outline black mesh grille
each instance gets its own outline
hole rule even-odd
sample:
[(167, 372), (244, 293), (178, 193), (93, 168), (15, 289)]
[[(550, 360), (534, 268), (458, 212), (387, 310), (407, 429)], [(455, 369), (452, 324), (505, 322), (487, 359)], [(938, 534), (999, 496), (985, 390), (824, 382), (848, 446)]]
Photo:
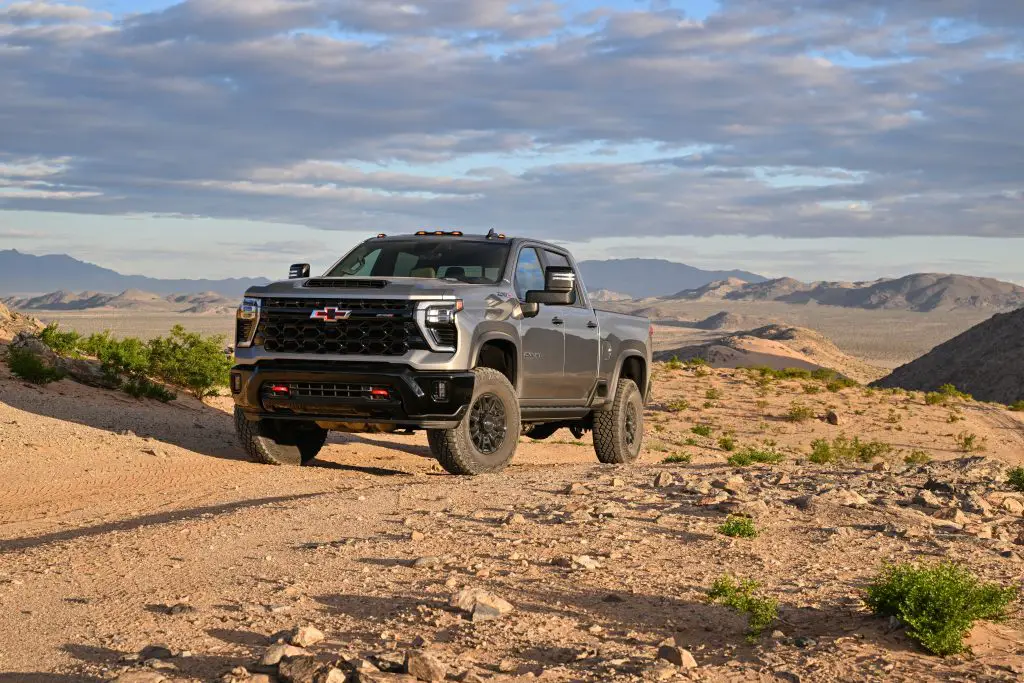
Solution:
[(282, 384), (275, 383), (264, 386), (264, 393), (271, 396), (275, 394), (269, 386), (285, 386), (289, 389), (288, 396), (292, 398), (341, 398), (370, 400), (372, 387), (368, 385), (345, 383), (292, 383)]
[(452, 347), (456, 346), (457, 334), (455, 327), (444, 327), (442, 328), (431, 328), (430, 332), (433, 336), (436, 344), (442, 347)]
[[(254, 344), (263, 346), (267, 351), (279, 353), (401, 356), (413, 349), (426, 349), (426, 344), (414, 320), (415, 302), (406, 300), (346, 299), (293, 299), (276, 298), (265, 300)], [(311, 318), (312, 312), (324, 309), (334, 309), (348, 313), (348, 318), (326, 321)]]
[(386, 287), (389, 282), (382, 280), (354, 279), (343, 278), (315, 278), (307, 281), (304, 286), (310, 288), (335, 288), (339, 289), (362, 288), (380, 289)]

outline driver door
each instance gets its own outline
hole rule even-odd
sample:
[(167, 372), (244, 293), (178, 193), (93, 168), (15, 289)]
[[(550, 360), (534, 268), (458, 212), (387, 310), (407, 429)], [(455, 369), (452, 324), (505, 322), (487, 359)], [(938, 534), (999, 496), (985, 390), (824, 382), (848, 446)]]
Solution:
[[(550, 307), (541, 304), (539, 316), (519, 320), (521, 343), (521, 399), (543, 401), (557, 398), (563, 378), (565, 355), (565, 341), (563, 329), (553, 323)], [(520, 251), (517, 261), (514, 284), (519, 301), (525, 301), (527, 290), (544, 290), (544, 272), (538, 249), (528, 246)]]

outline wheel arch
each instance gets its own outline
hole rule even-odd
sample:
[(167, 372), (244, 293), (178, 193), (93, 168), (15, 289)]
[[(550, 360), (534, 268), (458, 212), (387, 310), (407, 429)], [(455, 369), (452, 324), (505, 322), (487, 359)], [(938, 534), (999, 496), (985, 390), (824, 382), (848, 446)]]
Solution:
[[(611, 380), (610, 387), (615, 392), (620, 379), (632, 379), (643, 397), (645, 393), (650, 371), (646, 358), (639, 351), (627, 350), (622, 353), (616, 365), (616, 370)], [(609, 400), (615, 400), (613, 395)]]
[(481, 336), (476, 342), (475, 349), (472, 356), (472, 368), (485, 367), (494, 369), (502, 373), (509, 380), (518, 395), (520, 387), (520, 374), (519, 347), (517, 341), (512, 335), (497, 331), (492, 331)]

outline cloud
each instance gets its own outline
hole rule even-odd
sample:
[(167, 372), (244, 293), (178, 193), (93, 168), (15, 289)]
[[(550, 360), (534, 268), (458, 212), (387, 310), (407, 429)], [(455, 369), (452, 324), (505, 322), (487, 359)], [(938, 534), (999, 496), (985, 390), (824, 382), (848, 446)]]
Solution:
[(187, 0), (163, 10), (111, 19), (80, 6), (24, 1), (0, 11), (0, 209), (57, 210), (96, 214), (158, 214), (250, 219), (336, 230), (398, 231), (433, 225), (499, 229), (574, 241), (618, 235), (769, 235), (793, 237), (928, 235), (1023, 236), (1020, 178), (1024, 176), (1024, 9), (1017, 3), (981, 3), (964, 0), (811, 0), (795, 7), (781, 0), (723, 0), (720, 11), (699, 22), (663, 5), (630, 11), (605, 7), (580, 16), (553, 2), (497, 0), (374, 1), (338, 0)]

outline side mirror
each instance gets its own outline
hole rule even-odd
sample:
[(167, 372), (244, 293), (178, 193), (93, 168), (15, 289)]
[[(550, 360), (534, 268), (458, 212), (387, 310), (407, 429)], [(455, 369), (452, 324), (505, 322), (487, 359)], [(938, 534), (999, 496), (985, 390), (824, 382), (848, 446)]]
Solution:
[(310, 264), (294, 264), (290, 266), (289, 273), (289, 279), (297, 279), (310, 277), (310, 271), (311, 269)]
[(538, 303), (520, 303), (520, 308), (522, 312), (523, 318), (532, 318), (539, 315), (540, 307)]
[(572, 268), (564, 266), (549, 266), (545, 272), (545, 290), (533, 290), (526, 292), (526, 303), (531, 304), (568, 305), (575, 303), (575, 293), (576, 277)]

